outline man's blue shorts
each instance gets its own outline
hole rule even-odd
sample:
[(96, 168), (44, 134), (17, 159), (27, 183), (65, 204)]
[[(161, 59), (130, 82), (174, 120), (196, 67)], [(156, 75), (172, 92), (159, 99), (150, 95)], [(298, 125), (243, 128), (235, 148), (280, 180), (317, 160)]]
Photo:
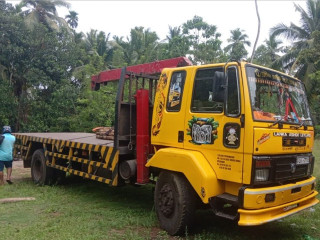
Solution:
[(12, 168), (12, 162), (14, 161), (0, 161), (0, 172), (2, 172), (4, 168), (4, 166), (7, 168)]

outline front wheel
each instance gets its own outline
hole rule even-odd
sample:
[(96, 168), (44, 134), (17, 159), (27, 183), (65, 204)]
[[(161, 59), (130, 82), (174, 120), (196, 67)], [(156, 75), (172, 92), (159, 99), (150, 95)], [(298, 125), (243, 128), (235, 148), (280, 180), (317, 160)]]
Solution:
[(196, 198), (195, 193), (193, 189), (187, 180), (183, 175), (179, 173), (167, 172), (161, 172), (157, 181), (155, 189), (155, 208), (156, 212), (160, 225), (160, 227), (166, 231), (171, 235), (179, 235), (183, 234), (186, 228), (190, 226), (194, 217), (196, 202)]

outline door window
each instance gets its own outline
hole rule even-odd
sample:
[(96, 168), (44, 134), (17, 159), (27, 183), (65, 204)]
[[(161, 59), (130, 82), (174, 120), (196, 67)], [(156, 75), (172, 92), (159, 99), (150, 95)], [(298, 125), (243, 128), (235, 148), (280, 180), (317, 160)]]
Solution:
[(173, 111), (177, 112), (180, 111), (182, 98), (184, 85), (186, 74), (186, 72), (182, 71), (178, 72), (175, 72), (172, 74), (169, 91), (168, 98), (167, 107), (167, 111)]
[(228, 81), (227, 96), (227, 100), (226, 115), (233, 116), (238, 116), (240, 113), (240, 106), (239, 91), (238, 76), (237, 72), (237, 68), (233, 66), (234, 67), (229, 67), (227, 72), (228, 76)]
[(214, 77), (216, 72), (220, 72), (223, 73), (223, 69), (221, 68), (215, 68), (201, 69), (197, 71), (195, 78), (193, 90), (193, 94), (191, 106), (191, 112), (215, 112), (219, 113), (223, 112), (223, 103), (224, 89), (218, 89), (214, 87)]

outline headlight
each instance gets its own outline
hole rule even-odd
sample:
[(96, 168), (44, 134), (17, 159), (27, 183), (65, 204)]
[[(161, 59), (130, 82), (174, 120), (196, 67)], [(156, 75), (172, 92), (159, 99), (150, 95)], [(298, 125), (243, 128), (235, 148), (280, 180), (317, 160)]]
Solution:
[(270, 177), (271, 161), (269, 157), (255, 157), (255, 169), (254, 182), (257, 183), (266, 182), (270, 180)]
[(257, 182), (261, 182), (268, 181), (269, 179), (269, 169), (256, 169), (255, 172), (255, 180), (253, 181)]

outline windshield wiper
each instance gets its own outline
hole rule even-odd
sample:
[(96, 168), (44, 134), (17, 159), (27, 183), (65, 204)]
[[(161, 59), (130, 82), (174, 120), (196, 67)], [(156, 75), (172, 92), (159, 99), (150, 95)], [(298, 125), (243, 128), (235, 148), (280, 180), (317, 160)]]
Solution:
[(283, 119), (281, 118), (277, 120), (272, 124), (268, 126), (270, 128), (278, 124), (279, 125), (279, 129), (282, 129), (283, 127), (283, 121), (282, 123)]
[(306, 129), (307, 125), (305, 124), (304, 120), (301, 120), (301, 123), (297, 126), (293, 126), (291, 127), (297, 129), (297, 130), (303, 126), (306, 131)]

